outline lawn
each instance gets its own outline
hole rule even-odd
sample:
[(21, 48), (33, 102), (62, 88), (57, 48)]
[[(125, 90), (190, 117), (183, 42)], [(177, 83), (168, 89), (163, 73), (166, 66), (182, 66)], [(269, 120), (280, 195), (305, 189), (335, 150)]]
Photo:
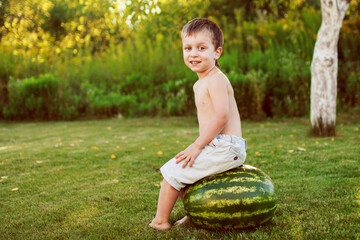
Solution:
[[(273, 219), (260, 227), (236, 231), (216, 232), (196, 228), (190, 225), (174, 228), (166, 232), (159, 232), (147, 227), (155, 213), (160, 183), (162, 179), (159, 169), (165, 162), (193, 141), (197, 136), (197, 124), (195, 118), (143, 118), (139, 119), (118, 119), (64, 122), (0, 123), (0, 239), (360, 239), (360, 120), (338, 119), (337, 137), (317, 138), (308, 136), (309, 124), (307, 119), (292, 119), (284, 121), (243, 122), (243, 136), (248, 141), (247, 164), (260, 168), (272, 178), (278, 198), (278, 208)], [(170, 219), (171, 224), (184, 215), (182, 203), (178, 200)]]

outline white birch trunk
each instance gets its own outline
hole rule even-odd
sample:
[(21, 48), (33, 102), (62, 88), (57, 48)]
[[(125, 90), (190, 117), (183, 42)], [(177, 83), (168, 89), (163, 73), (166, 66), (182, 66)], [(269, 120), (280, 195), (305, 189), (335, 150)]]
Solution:
[(344, 16), (349, 6), (350, 0), (321, 0), (322, 18), (322, 23), (317, 35), (317, 39), (314, 50), (313, 58), (311, 66), (311, 123), (313, 133), (317, 135), (335, 135), (336, 113), (337, 82), (338, 60), (338, 50), (337, 48), (340, 30)]

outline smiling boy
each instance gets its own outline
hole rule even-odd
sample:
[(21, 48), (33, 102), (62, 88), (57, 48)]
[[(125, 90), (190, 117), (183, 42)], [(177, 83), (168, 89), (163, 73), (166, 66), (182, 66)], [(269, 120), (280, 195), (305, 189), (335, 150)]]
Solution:
[[(192, 184), (205, 177), (229, 170), (240, 166), (244, 163), (246, 156), (246, 142), (242, 137), (241, 122), (232, 87), (228, 79), (221, 71), (218, 62), (222, 52), (223, 38), (223, 34), (220, 28), (213, 22), (207, 19), (201, 18), (196, 18), (187, 23), (183, 28), (181, 36), (182, 40), (184, 62), (192, 71), (196, 72), (199, 78), (193, 87), (199, 125), (199, 137), (190, 145), (165, 164), (160, 169), (164, 179), (160, 191), (157, 210), (155, 217), (149, 226), (158, 230), (167, 230), (171, 227), (168, 221), (171, 212), (178, 197), (182, 198), (186, 185)], [(185, 217), (174, 224), (179, 225), (187, 222), (190, 220), (185, 215)]]

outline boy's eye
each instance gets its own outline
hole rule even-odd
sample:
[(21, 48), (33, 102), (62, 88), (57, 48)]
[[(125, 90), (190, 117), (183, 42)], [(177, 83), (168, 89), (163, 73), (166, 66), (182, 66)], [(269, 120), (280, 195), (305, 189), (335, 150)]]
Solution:
[(191, 47), (185, 47), (184, 49), (188, 51), (191, 50)]
[(201, 48), (200, 46), (200, 50), (205, 50), (206, 48), (202, 46)]

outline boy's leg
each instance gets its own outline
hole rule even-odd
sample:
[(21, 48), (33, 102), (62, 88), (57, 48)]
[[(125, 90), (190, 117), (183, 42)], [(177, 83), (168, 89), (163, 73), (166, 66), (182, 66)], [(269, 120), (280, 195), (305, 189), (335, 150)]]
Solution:
[(179, 195), (179, 191), (174, 188), (164, 179), (161, 186), (158, 202), (157, 212), (155, 217), (149, 226), (155, 229), (160, 230), (166, 230), (170, 229), (170, 224), (168, 223), (168, 219), (175, 203)]
[[(179, 225), (185, 224), (191, 221), (190, 220), (187, 216), (184, 216), (183, 218), (179, 220), (174, 223), (174, 226), (181, 226)], [(183, 196), (185, 191), (185, 188), (183, 188), (180, 190), (179, 197), (182, 201), (183, 200)]]

